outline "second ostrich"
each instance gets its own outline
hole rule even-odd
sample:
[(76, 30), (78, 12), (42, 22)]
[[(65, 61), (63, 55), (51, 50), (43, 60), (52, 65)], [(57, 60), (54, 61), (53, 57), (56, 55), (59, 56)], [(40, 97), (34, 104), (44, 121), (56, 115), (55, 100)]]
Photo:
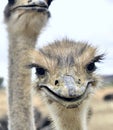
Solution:
[(98, 55), (97, 53), (97, 49), (94, 47), (85, 43), (77, 42), (65, 39), (64, 40), (58, 41), (45, 47), (44, 48), (37, 51), (34, 50), (30, 52), (31, 61), (32, 61), (29, 65), (30, 68), (35, 68), (36, 70), (36, 76), (37, 76), (36, 80), (35, 87), (37, 91), (46, 104), (48, 109), (49, 109), (50, 115), (53, 121), (53, 126), (55, 130), (87, 130), (87, 116), (88, 106), (90, 98), (90, 96), (94, 91), (97, 86), (99, 86), (100, 81), (98, 75), (95, 74), (96, 68), (96, 63), (101, 61), (103, 59), (103, 55), (102, 54)]
[(11, 130), (35, 130), (33, 115), (32, 104), (31, 83), (31, 75), (30, 70), (27, 70), (25, 66), (29, 61), (28, 57), (28, 53), (29, 49), (31, 49), (35, 48), (36, 42), (42, 29), (46, 24), (47, 23), (50, 16), (50, 13), (48, 9), (50, 4), (51, 4), (52, 0), (8, 0), (8, 4), (5, 8), (4, 13), (5, 22), (7, 26), (8, 35), (9, 41), (9, 58), (8, 56), (9, 62), (9, 70), (8, 74), (9, 76), (8, 91), (8, 129)]

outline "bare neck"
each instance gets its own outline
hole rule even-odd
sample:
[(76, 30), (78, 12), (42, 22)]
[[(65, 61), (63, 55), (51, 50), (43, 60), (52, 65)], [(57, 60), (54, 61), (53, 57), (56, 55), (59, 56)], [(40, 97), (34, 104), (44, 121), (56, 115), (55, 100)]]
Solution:
[(87, 106), (85, 104), (85, 107), (81, 105), (77, 108), (72, 109), (68, 109), (62, 106), (59, 106), (58, 103), (55, 107), (51, 107), (51, 109), (49, 105), (50, 114), (52, 118), (53, 122), (53, 126), (54, 125), (56, 130), (87, 130), (86, 121), (87, 110)]
[(13, 35), (12, 34), (11, 36), (9, 32), (9, 41), (10, 41), (9, 46), (9, 83), (8, 92), (9, 116), (9, 130), (33, 130), (35, 129), (34, 124), (32, 107), (32, 103), (31, 98), (32, 100), (31, 89), (31, 72), (25, 67), (26, 65), (29, 61), (28, 57), (27, 59), (29, 49), (31, 49), (35, 47), (36, 41), (36, 37), (32, 38), (25, 36), (24, 36), (21, 34), (17, 36)]

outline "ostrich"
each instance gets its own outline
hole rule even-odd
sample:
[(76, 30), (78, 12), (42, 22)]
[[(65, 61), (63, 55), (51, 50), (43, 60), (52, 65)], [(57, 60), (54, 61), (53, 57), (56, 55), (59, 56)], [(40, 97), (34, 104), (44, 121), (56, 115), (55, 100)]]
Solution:
[(8, 110), (9, 120), (9, 130), (33, 130), (35, 129), (34, 125), (32, 107), (32, 97), (30, 89), (31, 89), (31, 83), (30, 78), (31, 80), (31, 75), (30, 70), (27, 70), (25, 66), (29, 59), (27, 58), (29, 49), (33, 49), (35, 46), (37, 38), (39, 35), (41, 30), (46, 24), (50, 16), (50, 12), (48, 10), (49, 5), (50, 5), (52, 0), (9, 0), (4, 12), (5, 18), (5, 23), (7, 24), (7, 28), (9, 40), (9, 77), (8, 98), (8, 104), (9, 112)]
[(87, 115), (89, 102), (92, 94), (97, 87), (100, 83), (100, 79), (98, 75), (95, 73), (96, 69), (96, 63), (101, 61), (103, 58), (103, 54), (98, 55), (97, 53), (97, 49), (94, 47), (86, 43), (71, 41), (73, 40), (64, 39), (60, 41), (57, 41), (43, 48), (36, 51), (37, 50), (32, 50), (29, 52), (29, 56), (31, 60), (31, 61), (28, 66), (30, 68), (35, 68), (36, 72), (36, 81), (34, 85), (34, 87), (41, 98), (46, 105), (50, 114), (50, 116), (53, 121), (53, 128), (56, 130), (87, 130)]

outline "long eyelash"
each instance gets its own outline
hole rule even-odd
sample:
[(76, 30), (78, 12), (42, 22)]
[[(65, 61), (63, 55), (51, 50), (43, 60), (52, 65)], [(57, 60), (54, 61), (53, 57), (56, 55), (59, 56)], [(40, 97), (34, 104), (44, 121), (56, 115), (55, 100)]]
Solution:
[(92, 61), (93, 62), (100, 62), (104, 59), (105, 55), (106, 54), (102, 54), (100, 55), (95, 57)]
[(30, 63), (32, 64), (26, 65), (26, 67), (31, 69), (34, 68), (39, 67), (39, 65), (34, 63)]
[(45, 67), (39, 66), (39, 65), (35, 63), (31, 63), (31, 64), (25, 66), (29, 69), (36, 68), (43, 68), (44, 70), (49, 72), (48, 69), (44, 68)]

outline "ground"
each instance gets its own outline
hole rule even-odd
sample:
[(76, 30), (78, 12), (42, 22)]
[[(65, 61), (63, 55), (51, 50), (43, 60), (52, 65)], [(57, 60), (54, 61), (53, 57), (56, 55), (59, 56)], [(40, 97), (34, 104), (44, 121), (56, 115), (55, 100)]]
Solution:
[[(106, 95), (110, 93), (112, 93), (113, 95), (113, 87), (108, 87), (101, 89), (97, 91), (93, 97), (91, 102), (91, 106), (93, 113), (93, 114), (90, 121), (89, 122), (89, 130), (113, 130), (113, 100), (111, 101), (105, 101), (104, 102), (103, 97)], [(6, 95), (4, 90), (1, 90), (0, 93), (0, 115), (1, 119), (5, 114), (6, 116), (7, 108)], [(44, 117), (47, 116), (47, 111), (44, 106), (41, 102), (41, 100), (37, 97), (39, 96), (34, 96), (33, 101), (34, 106), (37, 107), (38, 105), (38, 109), (42, 112)]]
[(99, 90), (95, 93), (94, 98), (92, 100), (91, 104), (93, 111), (93, 115), (90, 121), (89, 130), (113, 130), (113, 98), (112, 101), (104, 101), (103, 98), (106, 94), (112, 93), (113, 95), (113, 88), (111, 87), (107, 87), (109, 88), (106, 88)]

